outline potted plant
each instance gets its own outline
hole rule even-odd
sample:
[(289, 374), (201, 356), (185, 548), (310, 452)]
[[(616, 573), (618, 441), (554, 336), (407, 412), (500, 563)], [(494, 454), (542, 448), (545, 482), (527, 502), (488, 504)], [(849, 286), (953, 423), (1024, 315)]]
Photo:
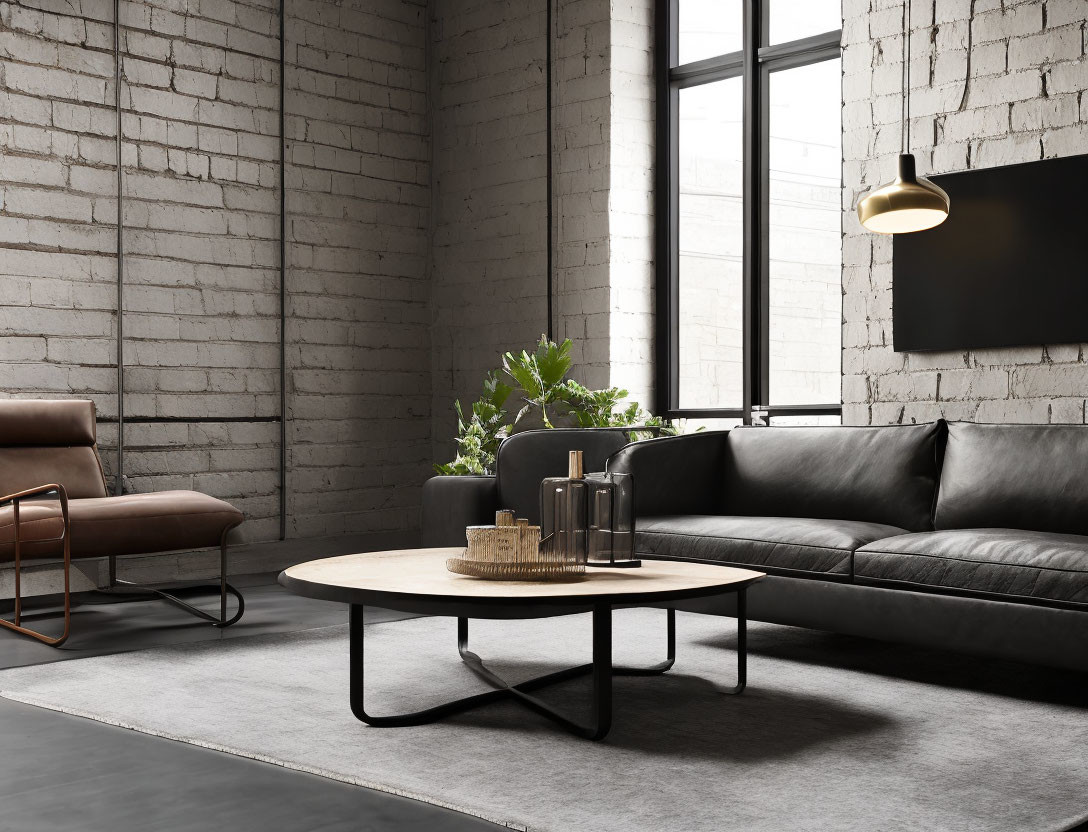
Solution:
[[(435, 463), (435, 471), (445, 475), (493, 474), (498, 446), (505, 437), (522, 430), (561, 427), (630, 427), (632, 441), (658, 434), (680, 433), (679, 426), (645, 412), (637, 401), (621, 406), (629, 391), (615, 387), (593, 391), (567, 376), (572, 366), (570, 338), (558, 344), (542, 336), (534, 352), (504, 353), (501, 369), (489, 372), (484, 381), (481, 395), (466, 414), (459, 400), (455, 402), (458, 424), (455, 459), (448, 463)], [(519, 408), (512, 420), (507, 417), (514, 405)]]

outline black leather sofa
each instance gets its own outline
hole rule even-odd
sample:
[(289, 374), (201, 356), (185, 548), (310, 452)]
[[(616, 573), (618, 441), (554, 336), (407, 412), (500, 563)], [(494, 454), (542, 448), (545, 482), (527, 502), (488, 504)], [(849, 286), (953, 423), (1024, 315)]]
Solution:
[[(536, 519), (535, 488), (542, 477), (563, 472), (566, 443), (577, 438), (587, 449), (587, 471), (606, 466), (635, 474), (637, 545), (642, 556), (751, 566), (769, 574), (749, 592), (749, 615), (756, 619), (1088, 671), (1088, 426), (1000, 425), (938, 422), (919, 425), (870, 427), (753, 427), (664, 438), (623, 445), (622, 431), (552, 431), (514, 436), (500, 448), (497, 478), (433, 478), (424, 489), (425, 545), (460, 545), (465, 524), (485, 522), (500, 505)], [(730, 600), (687, 608), (730, 615)]]

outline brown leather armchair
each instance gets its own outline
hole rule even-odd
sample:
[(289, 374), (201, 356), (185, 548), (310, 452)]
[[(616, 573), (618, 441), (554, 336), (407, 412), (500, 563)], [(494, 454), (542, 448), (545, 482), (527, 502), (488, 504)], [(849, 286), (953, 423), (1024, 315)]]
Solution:
[[(0, 400), (0, 495), (0, 536), (0, 563), (14, 561), (14, 621), (0, 619), (0, 625), (58, 647), (70, 634), (71, 606), (69, 573), (71, 559), (108, 557), (110, 590), (121, 593), (152, 593), (222, 628), (238, 621), (244, 610), (244, 598), (226, 579), (227, 534), (245, 519), (240, 511), (224, 501), (193, 491), (168, 491), (109, 496), (97, 449), (95, 407), (91, 401)], [(116, 578), (116, 557), (209, 547), (220, 546), (219, 617), (214, 616), (164, 591), (140, 587)], [(50, 637), (21, 625), (22, 609), (20, 569), (24, 560), (62, 558), (64, 578), (64, 629), (58, 637)], [(227, 617), (227, 594), (236, 597), (238, 609), (231, 619)]]

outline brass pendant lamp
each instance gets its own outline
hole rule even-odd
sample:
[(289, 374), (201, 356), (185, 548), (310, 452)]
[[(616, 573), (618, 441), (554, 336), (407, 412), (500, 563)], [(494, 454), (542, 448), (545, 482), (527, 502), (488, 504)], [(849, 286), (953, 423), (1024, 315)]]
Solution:
[(909, 233), (933, 228), (947, 219), (951, 202), (945, 191), (925, 178), (916, 176), (915, 158), (909, 151), (910, 31), (910, 0), (904, 0), (902, 152), (898, 160), (898, 174), (895, 180), (868, 193), (859, 203), (857, 209), (860, 222), (869, 231), (885, 234)]

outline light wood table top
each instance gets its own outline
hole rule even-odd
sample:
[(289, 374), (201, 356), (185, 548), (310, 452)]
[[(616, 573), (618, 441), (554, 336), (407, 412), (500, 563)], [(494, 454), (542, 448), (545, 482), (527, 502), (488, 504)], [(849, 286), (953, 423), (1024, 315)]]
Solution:
[(569, 606), (583, 610), (602, 603), (613, 605), (650, 604), (716, 595), (741, 589), (765, 576), (763, 572), (692, 562), (643, 560), (642, 568), (588, 568), (585, 575), (565, 582), (493, 581), (455, 574), (446, 569), (446, 559), (462, 554), (462, 547), (446, 548), (398, 550), (348, 555), (306, 562), (286, 569), (278, 579), (286, 588), (301, 595), (354, 604), (364, 604), (425, 613), (463, 615), (468, 608), (476, 610), (471, 617), (532, 617), (534, 608), (544, 615), (548, 607)]

